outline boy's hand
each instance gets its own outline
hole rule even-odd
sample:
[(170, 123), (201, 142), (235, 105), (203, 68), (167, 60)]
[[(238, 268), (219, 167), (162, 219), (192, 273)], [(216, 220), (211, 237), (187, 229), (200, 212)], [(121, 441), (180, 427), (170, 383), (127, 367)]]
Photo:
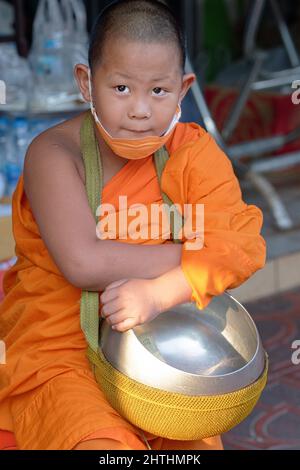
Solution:
[(155, 292), (153, 280), (143, 279), (125, 279), (111, 283), (106, 287), (105, 291), (101, 294), (100, 299), (102, 304), (101, 315), (114, 329), (120, 332), (124, 332), (134, 327), (150, 321), (159, 315), (162, 311), (160, 303)]

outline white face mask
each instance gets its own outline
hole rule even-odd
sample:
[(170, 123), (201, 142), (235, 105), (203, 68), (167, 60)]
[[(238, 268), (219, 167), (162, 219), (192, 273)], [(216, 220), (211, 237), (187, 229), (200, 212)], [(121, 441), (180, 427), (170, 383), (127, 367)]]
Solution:
[(129, 139), (115, 138), (111, 136), (101, 123), (96, 112), (93, 102), (92, 95), (92, 86), (90, 68), (88, 72), (89, 76), (89, 90), (91, 98), (90, 105), (91, 112), (94, 118), (100, 133), (105, 141), (116, 154), (127, 159), (141, 159), (151, 155), (156, 152), (159, 148), (163, 147), (169, 138), (172, 132), (175, 128), (181, 117), (181, 108), (178, 103), (177, 111), (169, 127), (162, 136), (153, 136), (137, 139)]

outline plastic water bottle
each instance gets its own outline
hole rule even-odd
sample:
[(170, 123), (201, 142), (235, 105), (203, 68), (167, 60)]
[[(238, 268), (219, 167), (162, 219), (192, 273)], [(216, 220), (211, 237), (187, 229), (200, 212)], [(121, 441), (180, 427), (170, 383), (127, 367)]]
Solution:
[(6, 187), (6, 179), (4, 173), (0, 173), (0, 199), (4, 196)]
[(28, 101), (28, 93), (32, 86), (32, 75), (27, 60), (20, 58), (17, 52), (16, 45), (13, 43), (4, 43), (0, 45), (0, 70), (1, 80), (3, 80), (6, 86), (5, 93), (5, 104), (0, 105), (0, 109), (5, 113), (10, 110), (23, 112), (27, 109)]
[(8, 146), (6, 162), (7, 195), (11, 196), (15, 189), (19, 178), (23, 170), (24, 160), (28, 144), (28, 124), (26, 119), (22, 118), (18, 118), (13, 122), (12, 131), (10, 137), (10, 141)]
[(33, 44), (30, 55), (30, 61), (34, 74), (36, 82), (31, 100), (33, 107), (42, 108), (52, 108), (58, 105), (65, 96), (74, 92), (74, 88), (72, 66), (70, 55), (68, 51), (68, 30), (66, 29), (61, 7), (58, 0), (40, 0), (34, 23), (33, 32)]
[(72, 66), (74, 66), (78, 63), (88, 63), (88, 44), (87, 21), (87, 15), (85, 6), (81, 0), (67, 0), (61, 5), (64, 5), (66, 21), (66, 27), (68, 32), (69, 40), (68, 42), (70, 55), (72, 62)]

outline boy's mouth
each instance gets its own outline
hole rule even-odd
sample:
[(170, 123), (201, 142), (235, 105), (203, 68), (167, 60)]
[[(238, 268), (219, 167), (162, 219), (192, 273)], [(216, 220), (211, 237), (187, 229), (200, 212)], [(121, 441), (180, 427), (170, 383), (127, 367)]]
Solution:
[(138, 133), (136, 134), (143, 133), (148, 133), (152, 131), (150, 130), (136, 130), (126, 129), (126, 131), (133, 133)]

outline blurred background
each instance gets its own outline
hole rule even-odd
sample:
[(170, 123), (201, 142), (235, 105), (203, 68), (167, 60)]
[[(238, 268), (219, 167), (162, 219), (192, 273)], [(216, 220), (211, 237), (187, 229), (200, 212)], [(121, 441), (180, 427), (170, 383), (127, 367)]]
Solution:
[[(197, 122), (208, 130), (231, 159), (246, 202), (260, 207), (264, 214), (263, 235), (267, 241), (268, 257), (266, 266), (238, 289), (232, 291), (234, 297), (243, 302), (255, 320), (270, 357), (271, 369), (267, 388), (250, 418), (223, 437), (226, 449), (300, 449), (300, 364), (292, 358), (295, 341), (300, 340), (300, 56), (300, 0), (175, 0), (167, 2), (184, 25), (187, 33), (188, 58), (186, 70), (195, 72), (198, 80), (184, 102), (182, 120)], [(78, 92), (73, 76), (73, 66), (79, 62), (86, 63), (89, 32), (97, 14), (111, 1), (99, 0), (0, 0), (0, 301), (3, 272), (16, 262), (11, 224), (11, 199), (23, 166), (26, 149), (34, 137), (49, 127), (87, 109)]]

